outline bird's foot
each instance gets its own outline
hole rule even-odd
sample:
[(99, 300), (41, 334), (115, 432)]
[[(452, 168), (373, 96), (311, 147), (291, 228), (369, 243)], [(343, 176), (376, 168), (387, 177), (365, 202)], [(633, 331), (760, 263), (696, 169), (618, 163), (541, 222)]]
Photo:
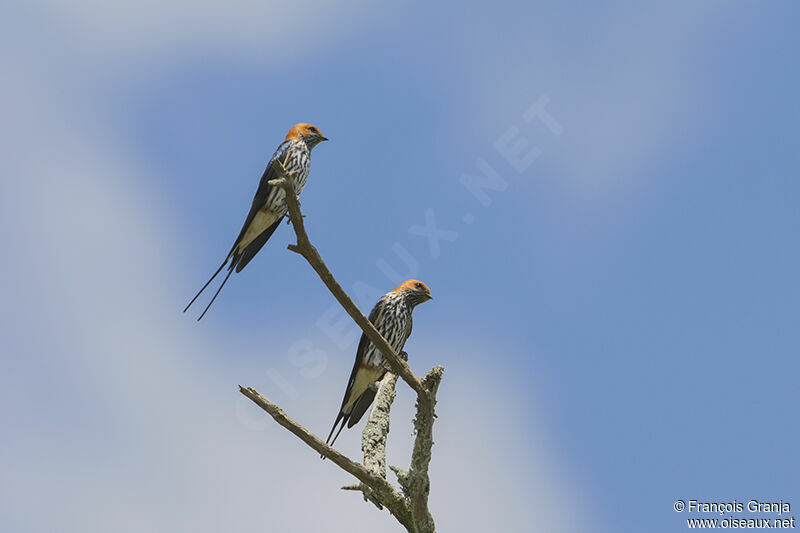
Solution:
[(408, 356), (407, 352), (403, 351), (402, 351), (398, 354), (401, 359), (406, 362), (408, 361)]

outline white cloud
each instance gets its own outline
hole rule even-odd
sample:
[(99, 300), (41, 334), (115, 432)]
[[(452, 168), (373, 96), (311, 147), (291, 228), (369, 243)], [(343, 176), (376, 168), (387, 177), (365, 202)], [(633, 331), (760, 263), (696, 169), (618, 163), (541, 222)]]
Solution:
[[(299, 530), (366, 531), (385, 528), (392, 520), (337, 487), (350, 481), (329, 463), (322, 463), (292, 436), (277, 427), (235, 394), (236, 379), (216, 348), (225, 344), (225, 331), (211, 335), (179, 313), (168, 282), (177, 262), (170, 260), (165, 244), (178, 237), (171, 234), (163, 208), (134, 179), (143, 170), (88, 130), (50, 128), (47, 141), (55, 150), (42, 159), (38, 149), (28, 150), (29, 137), (8, 148), (24, 156), (15, 169), (14, 196), (4, 196), (4, 212), (15, 221), (12, 234), (3, 235), (4, 245), (17, 251), (11, 274), (17, 288), (3, 308), (14, 311), (7, 352), (19, 368), (0, 378), (11, 427), (2, 455), (15, 459), (5, 470), (0, 490), (6, 516), (34, 531), (153, 531), (172, 530), (216, 531), (247, 527)], [(558, 495), (570, 492), (544, 452), (534, 454), (514, 414), (488, 413), (471, 405), (476, 375), (465, 374), (462, 380), (447, 378), (433, 469), (434, 489), (432, 501), (441, 529), (484, 531), (487, 527), (520, 528), (532, 521), (547, 524), (550, 531), (571, 530), (557, 525), (571, 514)], [(323, 416), (332, 416), (342, 384), (317, 381), (311, 391), (285, 407), (299, 418), (325, 404)], [(410, 401), (398, 402), (391, 445), (396, 463), (406, 457), (410, 442)], [(25, 120), (42, 120), (34, 113), (51, 109), (25, 109)], [(342, 440), (355, 452), (357, 435)], [(252, 352), (259, 350), (259, 338), (248, 340)], [(532, 506), (528, 500), (547, 501), (547, 505)]]
[[(102, 2), (91, 0), (78, 0), (68, 3), (53, 1), (33, 5), (22, 3), (10, 6), (10, 14), (19, 23), (10, 30), (30, 33), (49, 42), (60, 42), (62, 49), (54, 50), (32, 48), (44, 57), (73, 67), (84, 64), (102, 66), (101, 76), (120, 73), (142, 63), (152, 68), (154, 63), (185, 55), (230, 54), (244, 61), (278, 60), (282, 58), (299, 59), (329, 45), (330, 40), (361, 24), (371, 12), (369, 3), (357, 1), (332, 3), (315, 0), (307, 0), (301, 4), (285, 2), (261, 2), (246, 0), (233, 0), (229, 2), (194, 2), (183, 0), (167, 2), (148, 1), (134, 2)], [(80, 76), (92, 75), (86, 71), (79, 71)]]
[[(644, 163), (651, 162), (671, 144), (681, 140), (681, 132), (693, 132), (697, 113), (707, 98), (713, 98), (704, 85), (704, 70), (700, 58), (712, 33), (724, 23), (746, 21), (745, 8), (727, 3), (673, 4), (664, 5), (605, 6), (587, 14), (591, 19), (579, 17), (565, 19), (562, 24), (552, 24), (552, 15), (532, 19), (523, 47), (511, 48), (512, 41), (497, 41), (505, 60), (475, 64), (481, 75), (477, 75), (473, 98), (482, 106), (477, 110), (488, 131), (500, 133), (515, 123), (542, 152), (542, 156), (527, 175), (544, 175), (557, 179), (573, 193), (602, 202), (609, 201), (608, 193), (617, 194), (621, 188), (635, 187), (649, 178)], [(540, 123), (524, 124), (521, 116), (527, 106), (533, 104), (542, 94), (550, 98), (549, 110), (564, 127), (563, 135), (555, 137)], [(496, 48), (487, 57), (494, 58), (502, 53)]]
[[(198, 326), (178, 312), (173, 281), (178, 263), (168, 244), (182, 239), (172, 228), (170, 210), (137, 176), (153, 172), (126, 151), (92, 107), (70, 99), (24, 57), (6, 52), (0, 60), (7, 81), (0, 109), (8, 128), (1, 147), (3, 244), (8, 270), (2, 281), (4, 371), (0, 373), (0, 394), (5, 430), (0, 449), (8, 461), (0, 477), (0, 515), (8, 530), (81, 532), (190, 530), (198, 532), (258, 528), (285, 530), (369, 531), (389, 529), (392, 519), (337, 487), (351, 480), (330, 463), (320, 463), (315, 454), (236, 395), (236, 375), (222, 349), (228, 342), (226, 332)], [(503, 383), (481, 384), (477, 374), (464, 373), (459, 380), (446, 378), (447, 402), (442, 401), (433, 468), (433, 505), (441, 530), (525, 529), (532, 521), (548, 531), (574, 531), (574, 513), (566, 503), (575, 496), (546, 449), (528, 447), (521, 412), (491, 413), (473, 404), (472, 392), (482, 385), (489, 395), (504, 390)], [(86, 2), (75, 4), (68, 20), (76, 34), (87, 28), (107, 28), (101, 43), (134, 50), (137, 39), (146, 38), (151, 49), (172, 46), (181, 30), (247, 46), (260, 36), (260, 26), (247, 16), (188, 3), (164, 6), (152, 2), (116, 10)], [(317, 423), (320, 404), (331, 417), (342, 385), (319, 379), (286, 408), (292, 415)], [(392, 457), (404, 458), (410, 444), (410, 400), (398, 400), (392, 435)], [(271, 24), (279, 31), (292, 20), (285, 12)], [(244, 342), (251, 353), (260, 349), (262, 340), (255, 337)], [(210, 25), (215, 16), (224, 23)], [(357, 436), (342, 440), (352, 445)]]

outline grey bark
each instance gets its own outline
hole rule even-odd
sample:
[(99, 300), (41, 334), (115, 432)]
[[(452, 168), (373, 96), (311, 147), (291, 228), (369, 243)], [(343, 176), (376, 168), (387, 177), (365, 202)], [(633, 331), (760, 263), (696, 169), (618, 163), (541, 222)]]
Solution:
[[(398, 377), (394, 374), (387, 372), (377, 386), (377, 391), (369, 417), (362, 434), (362, 440), (363, 464), (368, 470), (386, 480), (386, 442), (390, 427), (390, 409), (395, 397), (395, 388)], [(362, 492), (365, 500), (370, 501), (382, 510), (382, 506), (369, 487), (362, 483), (342, 487), (343, 490), (356, 490)]]
[[(330, 446), (291, 418), (278, 406), (252, 388), (239, 387), (240, 392), (268, 413), (279, 424), (295, 435), (317, 452), (356, 478), (360, 483), (342, 489), (361, 491), (365, 498), (380, 508), (386, 507), (409, 533), (435, 533), (435, 523), (428, 507), (430, 484), (428, 472), (433, 444), (433, 426), (436, 416), (435, 411), (436, 395), (444, 370), (441, 366), (435, 367), (421, 380), (411, 370), (405, 360), (396, 353), (338, 283), (307, 236), (299, 203), (291, 177), (278, 160), (272, 164), (279, 178), (271, 181), (271, 185), (283, 188), (286, 194), (286, 203), (297, 240), (289, 249), (303, 256), (317, 273), (332, 294), (381, 353), (390, 369), (380, 383), (373, 407), (362, 435), (363, 465), (353, 461)], [(395, 386), (399, 375), (417, 394), (415, 424), (416, 435), (409, 470), (405, 471), (395, 466), (389, 467), (396, 473), (402, 492), (397, 490), (386, 479), (386, 442), (389, 431), (390, 411), (395, 395)]]

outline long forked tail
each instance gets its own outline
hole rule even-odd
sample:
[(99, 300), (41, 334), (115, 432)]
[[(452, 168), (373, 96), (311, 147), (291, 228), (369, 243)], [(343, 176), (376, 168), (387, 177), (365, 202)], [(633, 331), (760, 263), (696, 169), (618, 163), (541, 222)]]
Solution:
[(185, 313), (209, 285), (221, 271), (225, 266), (228, 262), (228, 258), (227, 258), (218, 269), (193, 298), (188, 304), (183, 311)]
[(219, 294), (234, 270), (235, 263), (234, 261), (229, 268), (228, 274), (225, 277), (223, 281), (209, 303), (204, 310), (197, 320), (198, 322), (202, 319), (209, 309)]
[[(338, 437), (344, 427), (348, 417), (340, 411), (334, 423), (330, 433), (326, 439), (326, 443), (332, 447), (335, 441)], [(325, 456), (324, 455), (320, 457), (324, 460)], [(338, 431), (336, 431), (337, 425), (339, 425)], [(335, 430), (336, 432), (335, 437), (333, 435)], [(330, 439), (332, 435), (334, 439)]]

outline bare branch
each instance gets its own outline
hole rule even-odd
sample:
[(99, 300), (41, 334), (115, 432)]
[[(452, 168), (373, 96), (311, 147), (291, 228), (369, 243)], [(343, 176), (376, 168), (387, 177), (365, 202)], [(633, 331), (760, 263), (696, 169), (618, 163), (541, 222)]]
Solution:
[(380, 502), (410, 531), (414, 531), (408, 501), (384, 478), (372, 472), (360, 464), (352, 460), (327, 444), (290, 417), (278, 406), (252, 388), (239, 386), (240, 392), (250, 399), (265, 411), (279, 424), (295, 435), (317, 452), (330, 460), (338, 466), (355, 477), (372, 491)]
[(428, 394), (425, 402), (419, 397), (417, 403), (417, 413), (414, 420), (414, 425), (416, 432), (410, 467), (404, 483), (399, 481), (411, 502), (412, 515), (417, 528), (417, 533), (435, 533), (435, 527), (433, 518), (428, 507), (428, 498), (430, 491), (430, 482), (428, 471), (433, 443), (433, 426), (436, 416), (435, 411), (436, 395), (444, 370), (442, 366), (435, 366), (426, 376), (423, 380), (423, 385)]
[[(395, 387), (398, 377), (388, 371), (378, 385), (378, 390), (366, 425), (362, 433), (362, 449), (364, 456), (364, 465), (368, 470), (386, 480), (386, 441), (389, 430), (390, 409), (395, 397)], [(362, 492), (365, 500), (370, 501), (380, 508), (380, 504), (374, 498), (370, 488), (362, 483), (355, 485), (342, 487), (343, 490), (358, 490)]]
[(325, 264), (315, 247), (309, 241), (292, 179), (279, 160), (275, 159), (272, 164), (280, 179), (270, 180), (270, 185), (280, 187), (284, 190), (289, 214), (297, 239), (297, 245), (289, 245), (289, 249), (303, 256), (317, 273), (333, 295), (381, 353), (392, 371), (400, 376), (418, 394), (424, 393), (421, 381), (415, 376), (406, 362), (402, 360), (385, 339), (355, 304), (346, 292), (341, 287)]
[[(289, 417), (276, 405), (251, 388), (240, 387), (240, 391), (267, 412), (281, 425), (297, 436), (313, 449), (358, 479), (358, 484), (342, 487), (343, 490), (360, 490), (365, 498), (380, 509), (384, 505), (410, 533), (435, 533), (435, 525), (428, 507), (430, 484), (428, 470), (433, 442), (433, 426), (435, 419), (436, 394), (443, 374), (443, 368), (439, 366), (433, 368), (422, 380), (415, 376), (403, 358), (398, 355), (337, 282), (308, 238), (294, 186), (294, 180), (279, 161), (274, 161), (273, 167), (280, 178), (269, 181), (272, 186), (280, 187), (284, 192), (289, 215), (297, 238), (297, 244), (288, 246), (290, 250), (302, 255), (317, 273), (337, 300), (381, 353), (392, 372), (387, 373), (382, 380), (375, 402), (362, 436), (362, 450), (364, 454), (364, 466), (353, 461), (325, 443)], [(398, 375), (417, 393), (415, 424), (416, 435), (409, 471), (392, 466), (402, 490), (402, 494), (386, 481), (386, 440), (389, 430), (389, 416)]]
[(396, 394), (395, 387), (398, 377), (394, 374), (387, 372), (381, 381), (367, 422), (362, 433), (362, 451), (364, 455), (364, 465), (368, 470), (386, 479), (386, 444), (387, 436), (390, 430), (390, 410)]

